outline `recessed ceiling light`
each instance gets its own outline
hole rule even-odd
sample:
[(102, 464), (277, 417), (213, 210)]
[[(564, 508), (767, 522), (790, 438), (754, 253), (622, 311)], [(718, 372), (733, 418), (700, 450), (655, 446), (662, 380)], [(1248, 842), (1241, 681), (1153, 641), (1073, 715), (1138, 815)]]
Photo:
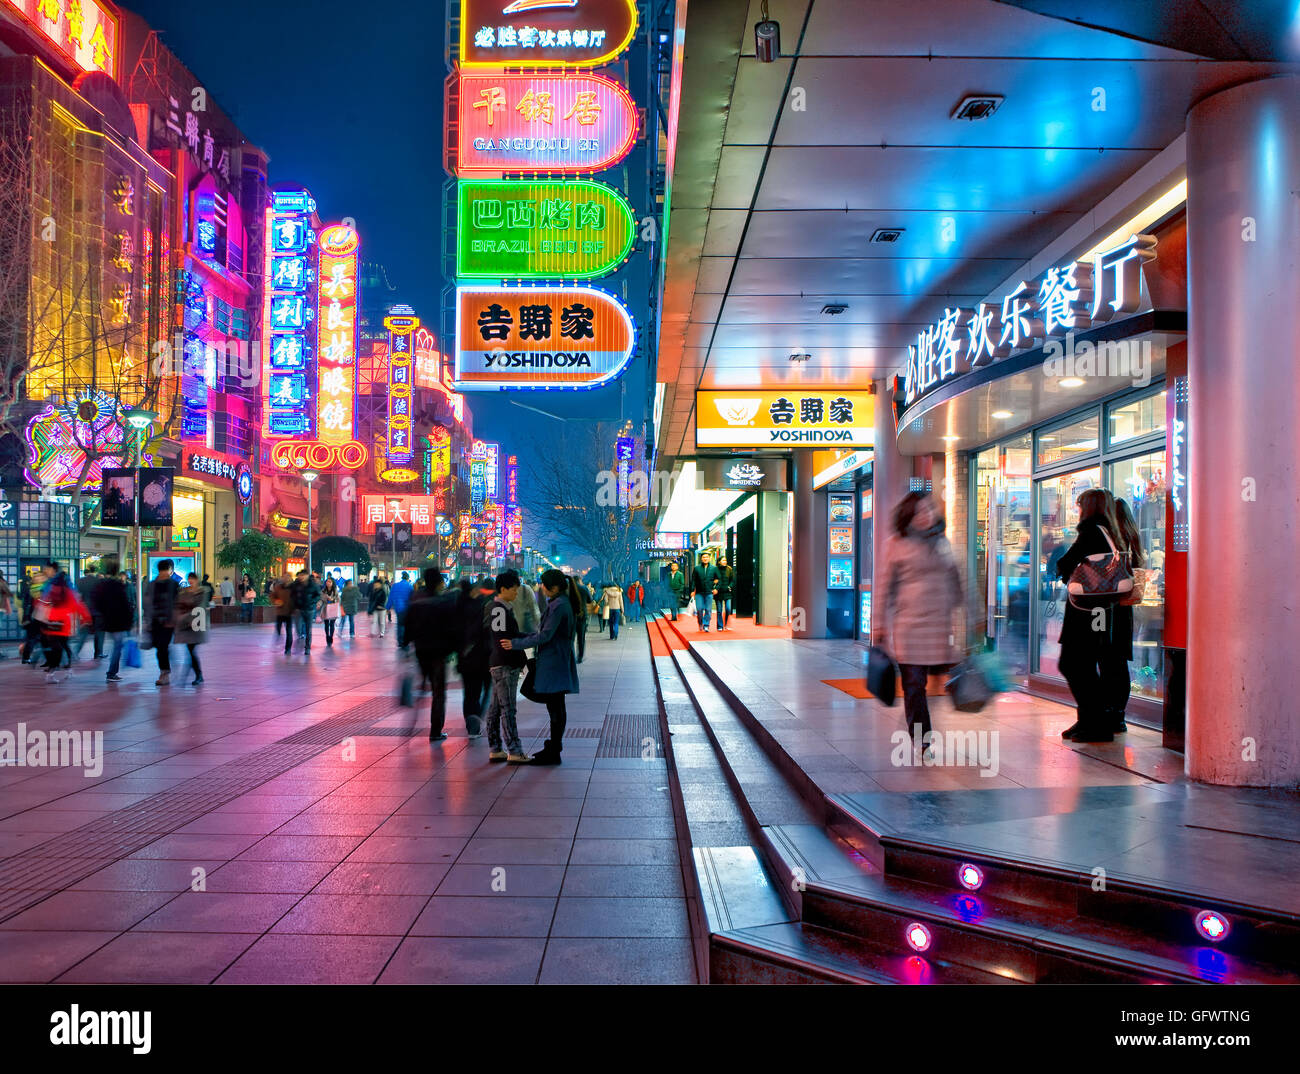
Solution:
[(945, 435), (940, 438), (946, 442), (955, 442), (961, 439), (960, 437), (955, 435)]
[(872, 233), (869, 242), (879, 244), (889, 244), (896, 243), (901, 237), (905, 229), (903, 228), (878, 228)]
[(993, 94), (976, 94), (965, 97), (956, 105), (951, 114), (951, 118), (972, 121), (986, 119), (997, 111), (1004, 100), (1004, 96)]
[(789, 361), (797, 363), (805, 362), (811, 359), (811, 354), (805, 353), (796, 353), (789, 356)]
[(823, 315), (834, 316), (839, 315), (846, 311), (848, 307), (847, 304), (839, 303), (831, 303), (823, 306), (821, 312)]
[(1003, 410), (993, 411), (991, 416), (995, 419), (1002, 420), (1010, 419), (1013, 415), (1012, 411)]
[(1060, 383), (1063, 388), (1071, 389), (1083, 386), (1084, 380), (1077, 377), (1069, 377), (1063, 379)]

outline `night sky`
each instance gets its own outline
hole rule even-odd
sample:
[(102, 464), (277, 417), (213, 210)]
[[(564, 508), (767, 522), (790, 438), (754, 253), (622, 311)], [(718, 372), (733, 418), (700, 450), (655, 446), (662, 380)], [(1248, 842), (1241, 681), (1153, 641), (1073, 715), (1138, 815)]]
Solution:
[[(126, 4), (162, 33), (164, 42), (199, 79), (250, 140), (269, 153), (271, 183), (300, 183), (312, 190), (322, 219), (356, 218), (364, 260), (383, 263), (397, 292), (392, 301), (408, 301), (425, 317), (442, 305), (441, 222), (445, 174), (442, 163), (446, 12), (440, 0), (391, 5), (330, 0), (224, 0), (218, 5), (161, 0), (130, 0)], [(645, 417), (645, 359), (638, 357), (621, 385), (587, 393), (509, 393), (518, 402), (569, 417), (616, 420), (625, 390), (625, 417)], [(505, 393), (469, 394), (476, 436), (501, 442), (506, 452), (526, 452), (532, 438), (556, 427), (552, 419), (510, 404)], [(520, 478), (527, 480), (526, 457)]]

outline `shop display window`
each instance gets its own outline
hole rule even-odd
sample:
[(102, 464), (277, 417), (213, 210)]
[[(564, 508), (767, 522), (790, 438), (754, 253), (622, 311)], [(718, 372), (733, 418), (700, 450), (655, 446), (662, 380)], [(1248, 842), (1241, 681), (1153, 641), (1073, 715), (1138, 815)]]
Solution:
[(1099, 446), (1098, 440), (1100, 424), (1098, 412), (1094, 411), (1084, 418), (1067, 424), (1045, 429), (1038, 433), (1036, 439), (1036, 465), (1041, 468), (1072, 462), (1089, 453), (1096, 453)]
[(1107, 443), (1112, 448), (1157, 433), (1163, 433), (1165, 429), (1165, 390), (1133, 400), (1126, 400), (1107, 406)]

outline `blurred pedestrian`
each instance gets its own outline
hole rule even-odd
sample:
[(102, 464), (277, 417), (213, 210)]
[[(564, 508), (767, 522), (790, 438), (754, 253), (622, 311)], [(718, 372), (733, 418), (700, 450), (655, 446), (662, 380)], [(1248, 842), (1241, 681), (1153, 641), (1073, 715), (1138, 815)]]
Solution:
[(406, 645), (404, 631), (405, 613), (413, 591), (408, 572), (402, 571), (399, 580), (394, 583), (390, 590), (387, 603), (387, 608), (396, 619), (396, 641), (399, 649), (405, 649)]
[(491, 686), (489, 656), (490, 639), (485, 628), (484, 617), (487, 603), (494, 597), (495, 586), (486, 589), (481, 582), (476, 588), (463, 580), (458, 597), (457, 617), (461, 627), (462, 639), (457, 662), (457, 667), (462, 680), (462, 711), (470, 739), (481, 737), (481, 720)]
[(962, 587), (957, 565), (945, 533), (944, 522), (930, 497), (922, 492), (909, 492), (895, 509), (892, 521), (893, 531), (886, 543), (878, 619), (872, 630), (874, 642), (889, 651), (899, 666), (904, 696), (904, 713), (909, 733), (928, 748), (932, 728), (927, 699), (927, 677), (947, 671), (957, 659), (952, 642), (954, 610), (961, 605)]
[(456, 599), (445, 594), (445, 580), (440, 571), (431, 567), (423, 571), (424, 587), (413, 598), (407, 610), (407, 635), (424, 678), (432, 693), (429, 737), (431, 741), (445, 740), (446, 669), (448, 658), (457, 651), (463, 637), (459, 619)]
[(388, 595), (388, 591), (381, 574), (372, 581), (367, 596), (367, 610), (370, 620), (370, 637), (384, 637), (386, 632), (386, 607)]
[[(311, 654), (312, 628), (318, 603), (321, 593), (320, 587), (314, 576), (304, 569), (299, 571), (292, 588), (292, 604), (304, 644), (304, 654)], [(289, 655), (292, 647), (292, 634), (286, 633), (285, 655)]]
[(155, 685), (168, 685), (170, 681), (170, 646), (174, 637), (176, 604), (181, 587), (173, 572), (174, 562), (170, 559), (162, 559), (156, 563), (156, 576), (146, 589), (142, 622), (147, 618), (149, 640), (156, 653), (159, 675)]
[(198, 646), (206, 641), (210, 611), (212, 587), (201, 582), (195, 572), (187, 574), (187, 585), (178, 592), (175, 605), (175, 640), (187, 647), (194, 678), (191, 685), (201, 685), (204, 681)]
[(609, 625), (610, 640), (617, 640), (623, 608), (623, 588), (618, 582), (611, 582), (606, 584), (602, 596), (602, 600)]
[(486, 722), (490, 762), (529, 763), (529, 757), (524, 751), (518, 734), (516, 718), (516, 699), (520, 675), (526, 663), (525, 653), (500, 646), (500, 641), (520, 637), (520, 629), (513, 610), (520, 583), (519, 575), (512, 570), (506, 570), (496, 577), (494, 597), (485, 610), (485, 628), (489, 641), (489, 672), (492, 686)]
[(568, 583), (569, 596), (572, 607), (577, 609), (575, 622), (576, 662), (582, 663), (585, 656), (585, 645), (591, 611), (594, 606), (589, 599), (590, 595), (586, 587), (570, 576)]
[(94, 590), (95, 605), (100, 610), (101, 624), (112, 646), (110, 661), (106, 675), (106, 682), (121, 682), (119, 671), (122, 652), (133, 621), (133, 611), (127, 588), (118, 572), (116, 561), (108, 560), (104, 572)]
[[(361, 596), (361, 591), (351, 578), (347, 578), (340, 594), (340, 610), (342, 618), (347, 624), (350, 638), (355, 638), (355, 617), (358, 612)], [(339, 622), (339, 631), (342, 636), (343, 623)]]
[(221, 601), (223, 606), (228, 606), (233, 603), (235, 596), (235, 588), (229, 576), (225, 576), (222, 581), (220, 587), (220, 593)]
[(51, 562), (49, 576), (39, 595), (35, 599), (35, 615), (40, 624), (46, 655), (45, 669), (47, 684), (60, 682), (57, 672), (64, 657), (69, 655), (68, 646), (80, 623), (90, 620), (90, 612), (74, 587), (68, 584), (66, 575), (59, 571), (57, 563)]
[(276, 637), (280, 636), (283, 627), (286, 637), (286, 646), (291, 644), (293, 627), (292, 622), (293, 609), (292, 596), (292, 579), (287, 571), (271, 585), (270, 599), (274, 609)]
[(328, 576), (322, 589), (320, 598), (321, 616), (327, 647), (332, 647), (337, 619), (339, 615), (341, 595), (333, 576)]

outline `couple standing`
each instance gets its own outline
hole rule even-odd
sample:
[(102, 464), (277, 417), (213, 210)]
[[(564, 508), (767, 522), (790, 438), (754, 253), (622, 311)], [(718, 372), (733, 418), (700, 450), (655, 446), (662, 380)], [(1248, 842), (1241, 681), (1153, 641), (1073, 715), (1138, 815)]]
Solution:
[(716, 606), (718, 627), (719, 631), (728, 629), (727, 622), (729, 616), (735, 577), (734, 572), (727, 563), (725, 554), (719, 554), (717, 566), (711, 565), (709, 552), (702, 552), (697, 566), (693, 569), (691, 579), (691, 591), (694, 595), (697, 617), (702, 632), (709, 632), (711, 620), (711, 607)]

